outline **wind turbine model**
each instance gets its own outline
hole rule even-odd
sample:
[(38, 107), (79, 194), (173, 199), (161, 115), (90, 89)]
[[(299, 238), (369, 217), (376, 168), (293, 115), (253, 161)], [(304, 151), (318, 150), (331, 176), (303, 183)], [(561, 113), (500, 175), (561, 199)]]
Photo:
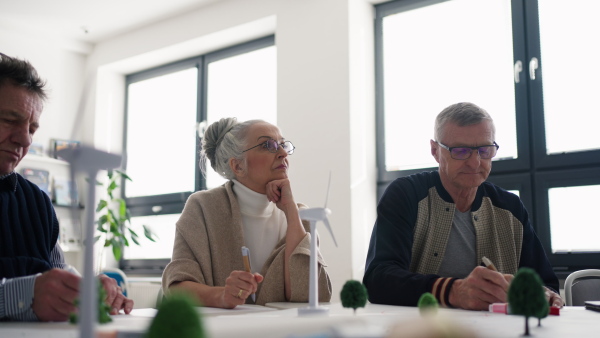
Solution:
[[(71, 182), (75, 181), (75, 172), (82, 172), (88, 175), (89, 181), (87, 200), (85, 231), (84, 274), (81, 283), (80, 330), (80, 338), (87, 338), (95, 336), (94, 329), (98, 318), (97, 311), (98, 311), (97, 296), (98, 289), (96, 279), (94, 275), (94, 259), (93, 255), (94, 239), (94, 219), (95, 185), (97, 172), (102, 169), (111, 169), (119, 167), (121, 162), (121, 156), (104, 152), (87, 146), (83, 146), (73, 149), (66, 149), (60, 150), (57, 154), (71, 164)], [(70, 193), (73, 203), (75, 203), (73, 187), (73, 183)]]
[(331, 214), (331, 210), (326, 207), (330, 187), (331, 177), (331, 173), (330, 171), (327, 193), (324, 208), (312, 208), (300, 210), (299, 213), (301, 219), (310, 221), (311, 243), (310, 252), (311, 250), (309, 270), (310, 268), (309, 283), (309, 308), (298, 308), (298, 314), (302, 316), (313, 315), (327, 315), (330, 309), (318, 306), (318, 295), (317, 242), (317, 233), (316, 226), (317, 222), (322, 221), (325, 225), (331, 234), (335, 245), (337, 248), (337, 243), (331, 227), (328, 220), (327, 216)]

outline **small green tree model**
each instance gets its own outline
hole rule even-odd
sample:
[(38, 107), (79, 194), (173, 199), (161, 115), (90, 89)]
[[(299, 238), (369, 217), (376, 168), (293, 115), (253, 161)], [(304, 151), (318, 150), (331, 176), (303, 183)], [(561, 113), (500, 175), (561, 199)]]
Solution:
[(547, 302), (540, 277), (538, 275), (533, 269), (527, 268), (521, 268), (514, 277), (510, 285), (508, 292), (508, 301), (512, 314), (521, 315), (525, 316), (525, 336), (529, 336), (528, 317), (536, 317), (544, 307), (547, 314)]
[(356, 314), (356, 309), (360, 307), (364, 307), (366, 304), (368, 296), (366, 288), (361, 282), (354, 280), (348, 280), (344, 285), (341, 291), (340, 297), (343, 307), (348, 308), (354, 308), (354, 314)]
[[(105, 301), (107, 295), (102, 284), (97, 279), (96, 283), (98, 286), (98, 321), (101, 325), (113, 321), (109, 314), (111, 308)], [(78, 321), (78, 315), (75, 313), (71, 313), (69, 316), (69, 322), (72, 324), (76, 324)], [(78, 308), (79, 304), (79, 299), (75, 299), (74, 303)]]
[(547, 300), (544, 304), (546, 305), (542, 307), (541, 307), (535, 317), (538, 318), (538, 327), (541, 326), (541, 319), (542, 319), (548, 316), (549, 310), (549, 305)]
[(146, 337), (151, 338), (175, 337), (182, 338), (205, 338), (206, 334), (202, 323), (200, 313), (196, 311), (195, 304), (189, 296), (183, 293), (173, 294), (164, 300), (160, 305), (157, 313), (150, 326), (148, 333)]
[(418, 304), (419, 311), (421, 315), (432, 314), (438, 313), (437, 312), (438, 306), (439, 308), (438, 302), (434, 295), (428, 292), (424, 293), (423, 293), (419, 299)]

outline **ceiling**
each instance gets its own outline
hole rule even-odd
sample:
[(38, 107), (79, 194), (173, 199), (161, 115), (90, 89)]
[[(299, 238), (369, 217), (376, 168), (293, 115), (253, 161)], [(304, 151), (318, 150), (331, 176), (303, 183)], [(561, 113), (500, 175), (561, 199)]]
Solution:
[(58, 37), (93, 44), (131, 30), (161, 21), (202, 7), (221, 0), (0, 0), (0, 29), (44, 36)]

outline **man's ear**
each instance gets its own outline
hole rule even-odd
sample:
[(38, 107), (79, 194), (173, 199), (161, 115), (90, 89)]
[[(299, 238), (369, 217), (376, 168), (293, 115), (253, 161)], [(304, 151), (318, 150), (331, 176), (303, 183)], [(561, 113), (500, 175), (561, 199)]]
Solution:
[(245, 176), (245, 171), (242, 165), (241, 161), (238, 160), (234, 158), (230, 158), (229, 161), (229, 165), (232, 171), (236, 177), (241, 177)]
[(440, 154), (439, 151), (439, 146), (437, 142), (433, 140), (430, 140), (431, 153), (432, 155), (438, 163), (440, 162), (439, 159)]

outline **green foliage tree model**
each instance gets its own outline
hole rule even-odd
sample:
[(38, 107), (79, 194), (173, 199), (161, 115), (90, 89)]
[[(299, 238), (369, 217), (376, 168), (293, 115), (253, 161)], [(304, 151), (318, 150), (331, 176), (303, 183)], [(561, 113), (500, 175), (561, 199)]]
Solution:
[(354, 280), (348, 280), (344, 285), (341, 291), (340, 296), (343, 307), (348, 308), (353, 308), (355, 315), (356, 313), (356, 309), (360, 307), (364, 307), (366, 304), (368, 296), (366, 288), (361, 282)]
[(541, 280), (537, 273), (533, 269), (527, 268), (521, 268), (514, 277), (510, 285), (508, 292), (508, 302), (511, 310), (511, 314), (521, 315), (525, 317), (525, 336), (530, 336), (529, 332), (528, 317), (537, 317), (541, 312), (543, 308), (547, 314), (548, 306)]
[[(107, 294), (102, 285), (99, 281), (95, 281), (98, 286), (98, 321), (101, 325), (113, 321), (109, 314), (111, 308), (105, 301)], [(71, 313), (69, 316), (69, 322), (72, 324), (76, 324), (78, 321), (78, 315), (75, 313)], [(75, 299), (74, 303), (78, 308), (79, 304), (79, 299)]]
[(538, 313), (536, 313), (535, 317), (538, 318), (538, 326), (541, 326), (541, 319), (542, 319), (548, 316), (549, 310), (549, 305), (547, 300), (545, 303), (544, 301), (544, 306), (539, 309)]
[(188, 295), (180, 293), (178, 294), (173, 294), (164, 300), (160, 305), (158, 311), (149, 328), (146, 338), (162, 338), (167, 337), (190, 338), (203, 338), (207, 337), (203, 326), (200, 313), (196, 311), (194, 303)]
[[(114, 196), (114, 192), (119, 186), (117, 182), (123, 179), (131, 181), (131, 178), (123, 172), (118, 170), (108, 170), (108, 182), (105, 184), (97, 181), (96, 185), (105, 187), (106, 197), (100, 200), (95, 211), (100, 215), (97, 222), (97, 230), (103, 234), (95, 237), (95, 242), (104, 237), (104, 247), (111, 247), (114, 257), (118, 262), (122, 255), (122, 250), (124, 246), (129, 246), (129, 240), (133, 241), (136, 245), (140, 245), (139, 240), (139, 235), (131, 228), (130, 213), (125, 200)], [(148, 227), (144, 225), (144, 234), (146, 238), (155, 243), (155, 235)]]
[(437, 312), (438, 306), (439, 308), (438, 302), (434, 295), (428, 292), (422, 294), (418, 301), (418, 305), (419, 311), (421, 315), (432, 314), (438, 313)]

